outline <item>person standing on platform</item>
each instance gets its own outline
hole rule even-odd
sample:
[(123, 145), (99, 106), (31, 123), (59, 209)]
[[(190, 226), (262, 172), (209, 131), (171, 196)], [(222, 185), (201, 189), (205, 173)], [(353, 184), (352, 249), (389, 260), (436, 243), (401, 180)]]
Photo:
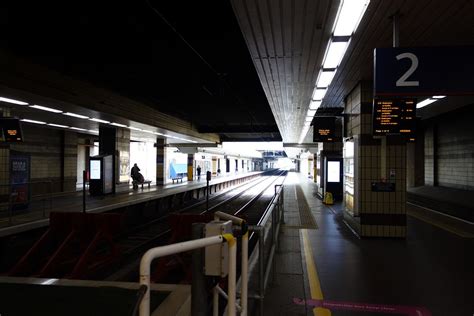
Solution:
[(198, 164), (197, 168), (197, 172), (198, 180), (200, 180), (201, 170), (201, 168)]

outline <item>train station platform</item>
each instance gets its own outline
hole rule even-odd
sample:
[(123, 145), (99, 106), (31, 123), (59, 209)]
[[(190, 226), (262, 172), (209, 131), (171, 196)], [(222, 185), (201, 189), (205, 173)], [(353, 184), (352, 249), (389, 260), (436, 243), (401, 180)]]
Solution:
[[(142, 190), (141, 185), (136, 191), (130, 186), (129, 190), (102, 196), (90, 196), (87, 192), (86, 199), (86, 213), (102, 213), (121, 208), (124, 208), (155, 200), (185, 193), (191, 191), (201, 192), (206, 189), (207, 183), (204, 176), (199, 180), (159, 186), (153, 185), (149, 187), (145, 185)], [(0, 217), (0, 237), (6, 236), (42, 227), (49, 226), (49, 212), (83, 212), (83, 192), (74, 192), (50, 197), (35, 209), (30, 211), (18, 213), (17, 215)], [(257, 176), (263, 172), (257, 171), (226, 176), (222, 175), (214, 178), (210, 181), (211, 192), (216, 192), (218, 188), (229, 187), (247, 179)], [(198, 192), (197, 199), (201, 196)], [(46, 208), (42, 208), (45, 203)]]
[(273, 280), (265, 296), (265, 315), (411, 315), (471, 315), (474, 311), (474, 252), (474, 239), (459, 235), (414, 217), (408, 216), (406, 239), (360, 239), (343, 220), (342, 204), (326, 206), (316, 196), (316, 186), (311, 180), (298, 173), (289, 173), (285, 185), (285, 223), (282, 227)]
[(474, 197), (472, 191), (438, 186), (420, 186), (407, 189), (407, 195), (408, 201), (414, 204), (429, 208), (436, 211), (455, 217), (474, 223)]

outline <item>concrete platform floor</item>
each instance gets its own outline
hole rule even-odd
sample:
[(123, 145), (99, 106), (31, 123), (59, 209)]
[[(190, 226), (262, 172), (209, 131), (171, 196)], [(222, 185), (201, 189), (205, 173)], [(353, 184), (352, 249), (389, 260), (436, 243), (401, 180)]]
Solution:
[[(418, 316), (427, 315), (423, 308), (411, 309), (409, 307), (424, 307), (434, 315), (453, 316), (474, 315), (474, 239), (462, 237), (428, 223), (408, 216), (408, 235), (406, 239), (359, 239), (343, 221), (342, 205), (326, 206), (317, 198), (315, 184), (305, 177), (295, 173), (288, 173), (285, 189), (286, 223), (281, 232), (281, 242), (276, 258), (276, 270), (274, 282), (269, 286), (265, 299), (265, 315), (408, 315), (408, 311)], [(317, 297), (336, 308), (327, 309), (295, 304), (294, 298), (306, 300)], [(317, 226), (311, 227), (301, 215), (306, 214), (305, 208), (309, 208)], [(383, 308), (392, 311), (382, 313)], [(300, 190), (305, 194), (298, 194)]]
[[(7, 213), (0, 217), (0, 237), (14, 233), (47, 225), (49, 221), (49, 213), (53, 211), (66, 212), (81, 212), (83, 207), (82, 200), (82, 192), (72, 192), (70, 193), (62, 194), (51, 197), (47, 196), (42, 200), (32, 203), (31, 209), (26, 212), (19, 212), (10, 219)], [(87, 212), (103, 212), (117, 208), (144, 202), (148, 200), (157, 198), (206, 186), (206, 180), (202, 176), (200, 180), (171, 184), (160, 186), (152, 185), (149, 189), (146, 184), (142, 190), (141, 185), (138, 190), (133, 190), (131, 185), (129, 190), (102, 196), (90, 196), (87, 192), (86, 199), (86, 206)], [(219, 183), (252, 175), (257, 174), (262, 172), (249, 172), (239, 174), (223, 175), (216, 177), (211, 180), (210, 184)]]

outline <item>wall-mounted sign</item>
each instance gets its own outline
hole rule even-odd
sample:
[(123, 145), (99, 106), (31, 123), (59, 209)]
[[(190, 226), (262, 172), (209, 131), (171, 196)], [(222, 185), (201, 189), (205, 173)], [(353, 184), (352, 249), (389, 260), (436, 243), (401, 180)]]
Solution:
[(21, 142), (24, 140), (23, 139), (20, 120), (19, 119), (11, 118), (0, 118), (0, 142)]
[(313, 142), (333, 142), (342, 141), (342, 117), (326, 116), (316, 116), (313, 120)]
[(373, 136), (398, 135), (402, 135), (409, 139), (414, 138), (416, 125), (416, 99), (374, 99), (373, 112)]
[(375, 48), (374, 53), (374, 96), (407, 96), (424, 95), (428, 96), (437, 95), (474, 95), (474, 89), (474, 50), (474, 46), (464, 46), (462, 47), (433, 47), (411, 48), (400, 47), (392, 48)]

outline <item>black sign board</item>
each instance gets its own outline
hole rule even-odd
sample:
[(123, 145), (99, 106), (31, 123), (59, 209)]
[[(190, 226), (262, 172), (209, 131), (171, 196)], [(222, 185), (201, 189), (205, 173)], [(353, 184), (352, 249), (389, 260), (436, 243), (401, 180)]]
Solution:
[(416, 99), (374, 99), (373, 114), (373, 136), (398, 135), (402, 135), (410, 139), (414, 139), (415, 135), (416, 121)]
[(342, 141), (342, 117), (326, 116), (318, 116), (313, 118), (313, 142), (335, 142)]
[(374, 53), (374, 96), (407, 96), (424, 95), (428, 96), (437, 95), (474, 95), (474, 46), (461, 46), (459, 47), (432, 47), (410, 48), (401, 47), (391, 48), (375, 48)]
[(21, 125), (19, 119), (11, 118), (0, 118), (0, 142), (22, 142), (23, 140)]
[(395, 183), (387, 182), (372, 182), (371, 185), (371, 191), (376, 192), (395, 192)]

